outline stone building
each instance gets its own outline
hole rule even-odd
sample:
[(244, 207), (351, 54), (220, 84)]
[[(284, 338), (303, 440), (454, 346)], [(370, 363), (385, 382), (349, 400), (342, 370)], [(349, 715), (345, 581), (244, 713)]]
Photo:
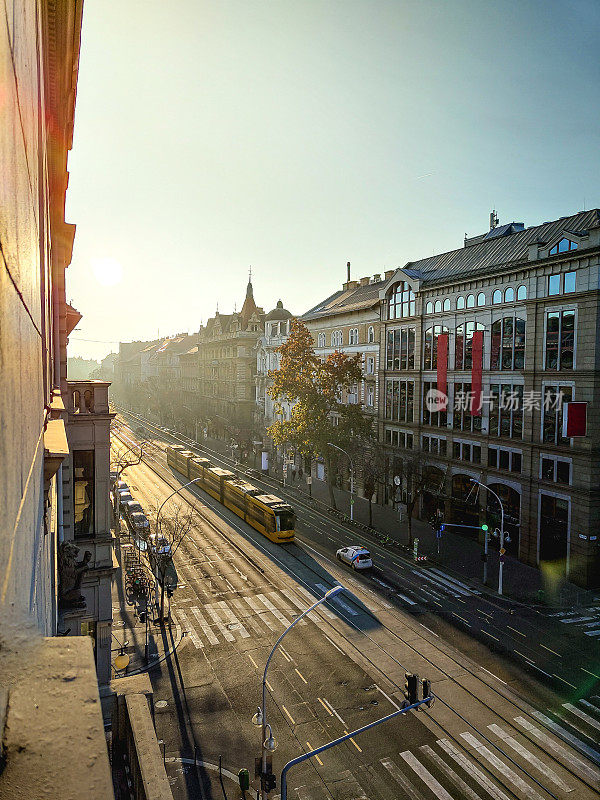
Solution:
[[(259, 421), (265, 426), (270, 425), (276, 418), (274, 402), (268, 391), (272, 383), (269, 372), (280, 368), (280, 357), (277, 350), (286, 341), (290, 331), (290, 321), (294, 316), (283, 307), (283, 302), (279, 300), (276, 306), (265, 316), (264, 333), (257, 341), (256, 350), (256, 399)], [(290, 404), (283, 402), (282, 407), (282, 414), (289, 419)]]
[[(600, 211), (591, 210), (528, 228), (519, 222), (498, 226), (494, 215), (489, 232), (464, 241), (464, 247), (410, 263), (395, 271), (380, 288), (382, 335), (380, 386), (380, 436), (388, 451), (390, 479), (399, 471), (406, 452), (423, 452), (434, 479), (423, 497), (420, 512), (426, 519), (439, 508), (447, 522), (474, 525), (463, 533), (478, 536), (476, 527), (486, 520), (492, 529), (500, 524), (498, 504), (490, 493), (482, 489), (474, 505), (471, 476), (498, 492), (504, 504), (508, 551), (530, 565), (545, 565), (585, 587), (600, 586), (600, 513), (598, 448), (600, 444), (600, 419), (593, 413), (598, 382)], [(563, 430), (563, 403), (571, 400), (587, 402), (587, 435), (567, 438)], [(448, 404), (445, 410), (426, 401), (431, 389), (447, 391)]]

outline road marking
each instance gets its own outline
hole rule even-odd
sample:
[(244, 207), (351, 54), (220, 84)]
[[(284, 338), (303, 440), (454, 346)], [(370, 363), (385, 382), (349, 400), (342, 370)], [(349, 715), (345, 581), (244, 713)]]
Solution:
[(586, 722), (590, 726), (600, 730), (600, 722), (599, 722), (591, 717), (583, 711), (577, 708), (570, 703), (567, 702), (562, 704), (565, 709), (566, 709)]
[[(331, 599), (330, 602), (335, 603), (346, 610), (350, 614), (353, 616), (357, 616), (358, 612), (353, 609), (337, 596)], [(316, 587), (320, 589), (325, 593), (329, 591), (328, 587), (317, 582)]]
[(202, 630), (211, 644), (218, 644), (219, 642), (218, 638), (214, 634), (212, 630), (203, 616), (200, 611), (198, 607), (191, 607), (190, 610), (196, 618), (200, 624)]
[(328, 707), (319, 696), (317, 699), (328, 713), (330, 716), (334, 716), (333, 715), (332, 711)]
[(598, 707), (584, 699), (579, 699), (579, 704), (584, 706), (592, 711), (596, 712), (597, 714), (600, 710)]
[(570, 792), (574, 789), (564, 782), (552, 769), (531, 753), (520, 743), (496, 724), (489, 724), (488, 728), (520, 755), (542, 774), (566, 792)]
[(560, 654), (548, 647), (543, 644), (540, 643), (540, 647), (542, 647), (555, 655), (559, 657), (562, 657), (561, 654)]
[(400, 706), (386, 693), (376, 684), (374, 684), (375, 688), (386, 698), (391, 705), (395, 707), (396, 710), (400, 710)]
[(516, 629), (509, 625), (506, 626), (506, 627), (519, 635), (525, 638), (526, 638), (526, 634)]
[(256, 669), (260, 669), (259, 668), (257, 664), (253, 658), (251, 654), (248, 653), (248, 656), (251, 661), (251, 662)]
[(489, 779), (486, 774), (479, 769), (476, 765), (465, 756), (447, 739), (439, 739), (436, 743), (477, 782), (488, 793), (497, 800), (509, 800), (508, 796)]
[(244, 606), (241, 600), (237, 599), (232, 599), (231, 601), (238, 611), (240, 615), (244, 620), (245, 624), (250, 626), (257, 632), (259, 636), (263, 636), (264, 632), (258, 623), (251, 614), (247, 614), (248, 609)]
[(574, 689), (577, 689), (577, 687), (560, 676), (552, 672), (552, 676), (555, 677), (560, 680)]
[(599, 630), (589, 631), (584, 631), (585, 635), (592, 636), (600, 636), (600, 628)]
[(438, 754), (434, 752), (432, 748), (427, 745), (424, 745), (419, 748), (423, 752), (436, 764), (438, 768), (465, 796), (471, 800), (481, 800), (480, 796), (454, 772)]
[(265, 683), (270, 692), (273, 693), (273, 689), (271, 685), (268, 680), (265, 680)]
[[(196, 648), (196, 649), (203, 648), (203, 644), (189, 620), (186, 615), (185, 612), (178, 608), (178, 615), (183, 625), (181, 625), (182, 629), (186, 629), (187, 634)], [(170, 615), (174, 616), (172, 610)]]
[[(278, 603), (283, 610), (289, 617), (294, 618), (297, 614), (281, 597), (277, 592), (267, 592), (266, 596), (270, 598), (274, 603)], [(299, 626), (307, 624), (305, 619), (301, 619), (298, 623)]]
[[(306, 611), (307, 607), (306, 605), (301, 603), (290, 590), (282, 589), (281, 591), (292, 603), (292, 604), (302, 612)], [(308, 619), (315, 623), (319, 621), (314, 612), (311, 612), (306, 615)]]
[[(323, 766), (323, 763), (319, 756), (315, 754), (313, 757), (314, 757), (321, 766)], [(309, 751), (311, 751), (314, 749), (308, 740), (306, 743), (308, 747)]]
[(592, 621), (596, 618), (593, 617), (576, 617), (578, 618), (566, 619), (562, 619), (559, 621), (563, 624), (568, 624), (585, 622)]
[(250, 635), (246, 629), (242, 624), (235, 616), (227, 604), (223, 601), (220, 601), (215, 604), (221, 608), (225, 616), (225, 617), (229, 619), (229, 623), (237, 626), (236, 630), (239, 630), (242, 638), (249, 638)]
[(580, 667), (580, 669), (588, 674), (589, 674), (598, 679), (600, 679), (600, 675), (599, 675), (588, 670), (584, 668)]
[(445, 573), (434, 567), (430, 567), (428, 572), (432, 572), (442, 577), (465, 590), (470, 594), (476, 595), (480, 595), (481, 591), (478, 590), (471, 587), (457, 579)]
[(304, 683), (307, 685), (308, 683), (307, 681), (297, 668), (295, 668), (295, 671)]
[(213, 608), (211, 604), (208, 604), (203, 607), (213, 619), (217, 627), (225, 639), (230, 642), (234, 642), (235, 638), (230, 632), (223, 624), (217, 612), (217, 609)]
[(271, 602), (264, 594), (258, 594), (257, 598), (275, 617), (283, 626), (287, 628), (291, 623)]
[[(539, 729), (524, 718), (519, 716), (515, 718), (515, 722), (534, 736), (545, 745), (546, 748), (552, 750), (570, 764), (574, 770), (595, 781), (600, 781), (600, 771), (589, 765), (584, 762), (576, 756), (571, 754), (561, 745), (557, 743)], [(550, 726), (555, 728), (559, 737), (563, 733), (565, 739), (571, 739), (580, 744), (579, 740), (557, 725), (542, 715), (544, 724), (550, 723)]]
[(495, 639), (493, 640), (499, 641), (499, 639), (491, 634), (487, 631), (483, 629), (481, 629), (482, 633), (483, 633), (489, 637)]
[(256, 601), (254, 597), (247, 596), (243, 598), (248, 605), (249, 605), (263, 623), (267, 627), (272, 631), (276, 631), (276, 628), (269, 618), (267, 612), (262, 609)]
[(293, 726), (294, 725), (296, 724), (295, 721), (290, 713), (287, 709), (285, 705), (282, 704), (282, 708), (285, 713), (290, 720)]
[(326, 634), (324, 634), (325, 637), (330, 643), (334, 648), (344, 655), (346, 655), (347, 654)]
[(292, 662), (292, 659), (282, 646), (281, 647), (280, 645), (279, 650), (287, 661), (290, 663)]
[(525, 659), (527, 661), (532, 664), (535, 664), (535, 661), (534, 661), (530, 658), (516, 649), (515, 648), (513, 652), (519, 655)]
[(410, 605), (412, 606), (417, 605), (417, 602), (400, 593), (401, 592), (396, 592), (396, 595), (406, 602)]
[(453, 800), (452, 796), (446, 790), (410, 751), (404, 751), (399, 754), (405, 761), (426, 784), (438, 800)]
[(517, 775), (517, 773), (500, 760), (497, 756), (475, 738), (472, 734), (466, 732), (460, 734), (463, 739), (491, 764), (515, 786), (517, 786), (529, 800), (542, 800), (542, 796)]
[(435, 585), (439, 589), (450, 590), (450, 593), (453, 597), (458, 598), (462, 595), (467, 595), (470, 593), (465, 592), (458, 587), (454, 586), (447, 581), (436, 576), (435, 577), (422, 570), (413, 569), (412, 572), (420, 578), (424, 579)]
[(436, 637), (439, 638), (439, 635), (426, 626), (422, 623), (419, 623), (421, 626), (431, 634)]
[[(309, 605), (313, 605), (318, 598), (303, 587), (298, 585), (297, 587), (304, 595), (308, 597), (310, 601)], [(325, 605), (321, 605), (321, 611), (327, 616), (331, 619), (337, 619), (336, 615), (328, 609)]]
[[(352, 743), (358, 751), (362, 753), (363, 752), (359, 745), (356, 742), (353, 737), (350, 737), (349, 741), (352, 742)], [(344, 732), (347, 736), (348, 735), (348, 731), (346, 730), (344, 730)]]
[(393, 761), (386, 759), (381, 759), (380, 762), (382, 765), (403, 789), (405, 793), (409, 796), (410, 800), (424, 800), (423, 796), (404, 775)]
[(332, 713), (342, 724), (342, 725), (346, 726), (347, 723), (343, 720), (339, 714), (331, 704), (326, 698), (323, 698), (324, 703), (325, 703)]
[(480, 668), (482, 669), (493, 677), (497, 680), (501, 682), (502, 684), (506, 685), (508, 684), (496, 675), (487, 669), (483, 667)]

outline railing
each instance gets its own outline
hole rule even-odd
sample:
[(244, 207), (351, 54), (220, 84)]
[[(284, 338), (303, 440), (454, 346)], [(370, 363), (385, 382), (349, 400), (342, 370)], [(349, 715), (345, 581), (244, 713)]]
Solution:
[(68, 381), (69, 391), (69, 410), (71, 414), (106, 414), (109, 412), (108, 403), (108, 389), (109, 383), (102, 381), (87, 381)]

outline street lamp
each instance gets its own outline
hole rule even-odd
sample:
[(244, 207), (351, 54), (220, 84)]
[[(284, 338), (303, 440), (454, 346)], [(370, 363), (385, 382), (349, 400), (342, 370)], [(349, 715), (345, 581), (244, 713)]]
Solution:
[(342, 585), (338, 584), (331, 589), (322, 597), (298, 616), (283, 632), (276, 641), (269, 655), (265, 666), (262, 683), (262, 707), (258, 707), (256, 714), (252, 717), (252, 723), (262, 729), (261, 743), (262, 757), (261, 782), (261, 800), (267, 800), (269, 792), (265, 787), (265, 778), (267, 771), (267, 762), (268, 754), (274, 751), (277, 746), (277, 742), (273, 736), (271, 727), (266, 718), (266, 695), (267, 671), (272, 658), (281, 641), (297, 623), (314, 609), (345, 589)]
[[(502, 501), (497, 493), (488, 486), (473, 478), (470, 478), (470, 481), (480, 486), (492, 494), (497, 500), (500, 506), (501, 514), (500, 541), (500, 556), (499, 565), (498, 588), (498, 594), (503, 595), (503, 577), (504, 555), (504, 544), (505, 540), (504, 535), (504, 509)], [(489, 531), (485, 529), (485, 536), (486, 552)], [(484, 562), (484, 570), (487, 570), (487, 562)]]
[(354, 490), (354, 468), (353, 461), (348, 452), (336, 445), (330, 442), (326, 443), (332, 447), (338, 450), (346, 455), (350, 462), (351, 471), (350, 480), (350, 520), (353, 521)]

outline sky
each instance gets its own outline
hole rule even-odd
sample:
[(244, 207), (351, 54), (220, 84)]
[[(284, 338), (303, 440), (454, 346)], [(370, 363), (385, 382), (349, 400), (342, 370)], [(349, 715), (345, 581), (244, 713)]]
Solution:
[(70, 338), (69, 354), (101, 359), (120, 342), (196, 331), (218, 308), (222, 314), (241, 309), (251, 265), (255, 301), (268, 312), (280, 298), (293, 314), (301, 314), (341, 287), (350, 260), (353, 279), (382, 272), (414, 260), (462, 246), (463, 238), (487, 232), (492, 208), (503, 224), (514, 220), (530, 226), (600, 205), (600, 58), (600, 3), (596, 0), (366, 0), (85, 0), (73, 150), (70, 154), (66, 220), (77, 224), (72, 264), (67, 273), (67, 297), (84, 316)]

